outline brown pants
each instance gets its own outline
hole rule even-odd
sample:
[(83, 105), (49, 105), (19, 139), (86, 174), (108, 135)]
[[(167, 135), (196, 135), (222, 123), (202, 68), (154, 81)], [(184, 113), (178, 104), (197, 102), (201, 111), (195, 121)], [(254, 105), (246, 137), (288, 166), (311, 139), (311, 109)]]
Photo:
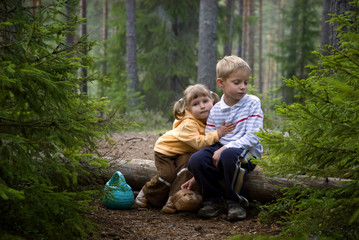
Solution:
[(166, 202), (169, 196), (171, 196), (181, 189), (181, 185), (194, 176), (188, 171), (187, 167), (188, 163), (191, 153), (187, 153), (179, 155), (173, 156), (167, 156), (157, 152), (154, 152), (155, 165), (157, 170), (157, 175), (153, 177), (150, 181), (146, 183), (142, 189), (146, 198), (151, 203), (156, 206), (163, 206)]

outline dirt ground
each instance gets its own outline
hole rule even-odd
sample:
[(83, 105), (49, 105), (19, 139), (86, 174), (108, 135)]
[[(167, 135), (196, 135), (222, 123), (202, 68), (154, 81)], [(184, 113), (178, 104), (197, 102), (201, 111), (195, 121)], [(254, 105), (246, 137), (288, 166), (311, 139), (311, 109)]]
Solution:
[[(212, 219), (208, 219), (204, 220), (197, 217), (196, 213), (192, 212), (180, 212), (173, 214), (166, 214), (155, 208), (143, 209), (133, 207), (127, 210), (115, 210), (107, 209), (100, 201), (96, 204), (96, 208), (90, 214), (91, 218), (98, 224), (99, 230), (99, 234), (90, 238), (92, 240), (126, 239), (133, 240), (190, 240), (194, 239), (199, 240), (205, 239), (212, 240), (226, 239), (233, 235), (242, 234), (260, 234), (277, 235), (280, 231), (280, 227), (274, 223), (270, 224), (262, 224), (257, 218), (258, 211), (252, 203), (247, 212), (248, 217), (244, 220), (235, 222), (230, 222), (226, 220), (226, 215), (224, 214)], [(143, 132), (137, 132), (133, 133), (121, 133), (113, 135), (114, 145), (110, 146), (105, 144), (101, 146), (100, 151), (110, 159), (110, 163), (120, 159), (131, 159), (136, 158), (153, 160), (153, 149), (155, 142), (161, 133)]]

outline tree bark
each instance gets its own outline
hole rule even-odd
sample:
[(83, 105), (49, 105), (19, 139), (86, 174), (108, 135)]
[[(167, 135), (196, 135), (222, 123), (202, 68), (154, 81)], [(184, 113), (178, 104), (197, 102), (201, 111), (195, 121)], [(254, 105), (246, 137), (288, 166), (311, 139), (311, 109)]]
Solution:
[(242, 30), (242, 39), (241, 54), (240, 58), (246, 59), (247, 45), (247, 24), (248, 6), (248, 0), (243, 0), (243, 13)]
[(330, 17), (328, 14), (330, 13), (330, 1), (328, 0), (323, 0), (322, 8), (323, 6), (322, 15), (322, 20), (321, 27), (322, 25), (321, 36), (321, 45), (322, 47), (328, 44), (329, 42), (330, 27), (329, 23), (325, 22), (327, 21), (331, 18)]
[(129, 93), (129, 97), (128, 102), (129, 106), (135, 106), (136, 104), (134, 100), (133, 95), (137, 90), (138, 79), (137, 70), (137, 47), (136, 40), (137, 42), (136, 29), (136, 0), (126, 0), (126, 70), (128, 75), (129, 83), (127, 89)]
[[(264, 203), (274, 200), (281, 195), (280, 187), (290, 187), (295, 185), (299, 185), (305, 187), (318, 188), (322, 188), (326, 187), (331, 188), (339, 188), (344, 185), (339, 184), (340, 179), (333, 178), (319, 179), (307, 179), (306, 176), (291, 178), (287, 178), (267, 177), (257, 168), (253, 171), (248, 173), (245, 177), (243, 188), (247, 198), (250, 200), (256, 200)], [(157, 174), (154, 162), (155, 161), (143, 159), (133, 159), (129, 161), (125, 160), (120, 160), (114, 164), (112, 164), (109, 168), (105, 177), (109, 180), (115, 171), (120, 171), (124, 176), (127, 182), (131, 187), (133, 191), (140, 191), (144, 184)]]
[(198, 61), (198, 73), (197, 82), (206, 85), (210, 90), (215, 91), (216, 89), (216, 75), (217, 53), (217, 47), (216, 43), (217, 33), (217, 16), (218, 8), (216, 0), (201, 0), (200, 3), (199, 30), (199, 38)]
[[(328, 0), (330, 5), (330, 13), (333, 14), (337, 15), (342, 14), (347, 11), (350, 10), (354, 10), (354, 8), (349, 3), (353, 1), (351, 0)], [(338, 28), (339, 24), (335, 23), (335, 24), (330, 25), (329, 30), (329, 37), (328, 35), (329, 42), (328, 44), (336, 48), (337, 47), (339, 46), (339, 39), (337, 38), (338, 32), (335, 30)]]
[[(66, 21), (68, 22), (72, 20), (73, 19), (72, 15), (76, 15), (76, 8), (77, 4), (76, 1), (72, 0), (68, 1), (67, 0), (66, 7)], [(71, 28), (70, 31), (71, 33), (66, 34), (66, 44), (69, 45), (73, 45), (75, 40), (74, 39), (74, 28)]]
[[(249, 32), (248, 51), (248, 63), (252, 70), (252, 75), (254, 75), (254, 61), (255, 51), (254, 47), (255, 37), (255, 25), (252, 20), (249, 26)], [(250, 0), (249, 3), (249, 7), (250, 17), (254, 18), (255, 6), (254, 1), (252, 0)], [(252, 83), (250, 84), (254, 85), (254, 78), (252, 78)]]
[(225, 20), (227, 27), (229, 30), (228, 38), (228, 42), (224, 44), (224, 56), (230, 56), (232, 53), (233, 32), (234, 16), (234, 14), (235, 4), (234, 0), (226, 0), (227, 9), (230, 13), (230, 17), (228, 22), (228, 18), (226, 16)]
[[(108, 0), (104, 0), (103, 3), (103, 54), (102, 71), (102, 75), (105, 76), (107, 75), (107, 49), (108, 31)], [(104, 88), (102, 84), (100, 86), (100, 97), (103, 97), (104, 95)], [(103, 114), (104, 113), (101, 113), (101, 117)]]
[[(243, 23), (238, 32), (238, 41), (237, 52), (237, 56), (241, 57), (242, 55), (242, 45), (243, 37), (242, 35)], [(243, 0), (239, 0), (239, 9), (238, 7), (239, 18), (242, 18), (243, 20)]]
[[(88, 38), (86, 37), (87, 33), (87, 23), (86, 19), (87, 5), (86, 0), (81, 0), (81, 18), (83, 18), (85, 19), (83, 23), (81, 25), (81, 34), (84, 38), (85, 41)], [(87, 68), (83, 68), (85, 67), (81, 68), (83, 80), (82, 84), (81, 92), (86, 94), (88, 93), (87, 80)], [(87, 51), (85, 47), (84, 52), (84, 54), (87, 55)]]
[(259, 17), (258, 36), (259, 41), (258, 58), (258, 73), (259, 89), (259, 93), (263, 93), (264, 91), (263, 92), (264, 85), (262, 75), (262, 16), (263, 18), (262, 9), (263, 0), (259, 0)]

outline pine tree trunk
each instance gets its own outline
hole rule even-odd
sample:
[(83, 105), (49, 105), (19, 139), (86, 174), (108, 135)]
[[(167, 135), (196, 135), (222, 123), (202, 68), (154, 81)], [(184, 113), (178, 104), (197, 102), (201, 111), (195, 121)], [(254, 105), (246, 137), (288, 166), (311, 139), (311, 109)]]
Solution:
[(248, 6), (248, 0), (243, 0), (243, 13), (242, 30), (242, 39), (241, 54), (243, 55), (239, 56), (244, 59), (246, 59), (247, 45), (247, 24)]
[[(242, 56), (242, 44), (243, 38), (242, 33), (243, 23), (238, 32), (238, 41), (237, 52), (237, 56)], [(239, 7), (238, 10), (239, 18), (242, 18), (243, 20), (243, 0), (239, 0), (239, 5), (238, 3)]]
[[(72, 0), (71, 0), (66, 3), (66, 21), (69, 22), (72, 18), (72, 14), (75, 15), (76, 15), (75, 8), (76, 10), (76, 2)], [(66, 34), (66, 44), (69, 45), (73, 45), (74, 43), (74, 30), (73, 28), (69, 31), (73, 33), (71, 34)]]
[[(330, 4), (330, 10), (329, 10), (331, 14), (335, 14), (337, 15), (342, 14), (346, 11), (350, 10), (354, 10), (350, 4), (349, 3), (353, 1), (351, 0), (329, 0), (327, 1), (331, 2), (326, 4)], [(329, 40), (328, 44), (334, 47), (338, 47), (339, 45), (339, 40), (337, 37), (338, 32), (335, 30), (338, 28), (338, 24), (337, 23), (335, 24), (331, 24), (329, 30), (329, 35), (327, 36), (329, 39)]]
[(229, 29), (228, 42), (224, 44), (224, 54), (222, 55), (227, 56), (232, 55), (232, 50), (233, 32), (234, 14), (235, 4), (234, 0), (227, 0), (226, 2), (228, 11), (230, 12), (230, 17), (228, 22), (228, 18), (225, 18), (225, 22), (227, 22), (227, 28)]
[[(252, 75), (254, 75), (254, 58), (255, 52), (254, 48), (255, 36), (255, 25), (252, 20), (251, 23), (249, 26), (249, 34), (248, 51), (249, 49), (248, 56), (248, 63), (252, 70)], [(250, 16), (253, 17), (254, 17), (255, 5), (253, 0), (249, 1), (249, 8)], [(254, 81), (254, 78), (252, 78), (252, 81)], [(254, 82), (252, 82), (252, 85), (254, 85)]]
[(321, 46), (327, 45), (329, 43), (330, 25), (326, 21), (330, 19), (330, 16), (328, 15), (330, 12), (330, 0), (323, 0), (322, 21), (321, 26), (322, 24), (321, 37)]
[(133, 95), (137, 90), (138, 79), (137, 70), (137, 64), (136, 33), (136, 0), (126, 0), (126, 69), (130, 83), (127, 87), (128, 92), (129, 96), (128, 101), (129, 106), (135, 106), (136, 104), (134, 100)]
[[(103, 44), (103, 57), (102, 70), (102, 74), (104, 77), (107, 73), (107, 49), (108, 31), (108, 0), (104, 0), (103, 3)], [(104, 88), (101, 84), (100, 89), (100, 96), (103, 97), (104, 95)]]
[[(87, 23), (86, 19), (87, 5), (86, 0), (81, 0), (81, 18), (83, 18), (85, 19), (83, 23), (81, 25), (81, 34), (82, 36), (86, 36), (87, 34)], [(81, 70), (82, 72), (82, 76), (84, 80), (83, 79), (83, 84), (81, 89), (82, 93), (88, 93), (87, 82), (87, 70), (86, 68), (82, 68)], [(87, 55), (87, 51), (85, 47), (84, 52), (84, 54)], [(85, 40), (88, 38), (86, 37), (83, 39)]]
[(262, 16), (263, 18), (262, 10), (262, 6), (263, 0), (259, 0), (259, 22), (258, 33), (259, 37), (258, 60), (258, 73), (259, 89), (259, 93), (263, 93), (263, 86), (262, 69)]
[(200, 3), (199, 31), (199, 38), (198, 61), (198, 73), (197, 82), (206, 85), (210, 90), (215, 91), (216, 87), (216, 74), (217, 52), (216, 37), (217, 39), (217, 14), (218, 8), (216, 0), (201, 0)]

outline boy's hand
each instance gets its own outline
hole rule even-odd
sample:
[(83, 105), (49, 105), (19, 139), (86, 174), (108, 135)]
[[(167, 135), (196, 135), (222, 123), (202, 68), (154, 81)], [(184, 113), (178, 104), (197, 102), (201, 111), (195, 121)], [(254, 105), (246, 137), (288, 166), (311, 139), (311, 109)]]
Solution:
[(232, 123), (227, 124), (226, 125), (224, 121), (218, 130), (217, 129), (218, 137), (220, 138), (227, 134), (232, 133), (233, 133), (232, 131), (234, 130), (236, 125)]
[(215, 167), (216, 167), (220, 156), (222, 151), (226, 149), (228, 147), (222, 146), (221, 148), (214, 152), (214, 153), (212, 157), (212, 162)]
[(195, 189), (195, 186), (197, 183), (194, 178), (193, 176), (192, 178), (183, 184), (181, 185), (181, 189), (186, 189), (191, 190)]

